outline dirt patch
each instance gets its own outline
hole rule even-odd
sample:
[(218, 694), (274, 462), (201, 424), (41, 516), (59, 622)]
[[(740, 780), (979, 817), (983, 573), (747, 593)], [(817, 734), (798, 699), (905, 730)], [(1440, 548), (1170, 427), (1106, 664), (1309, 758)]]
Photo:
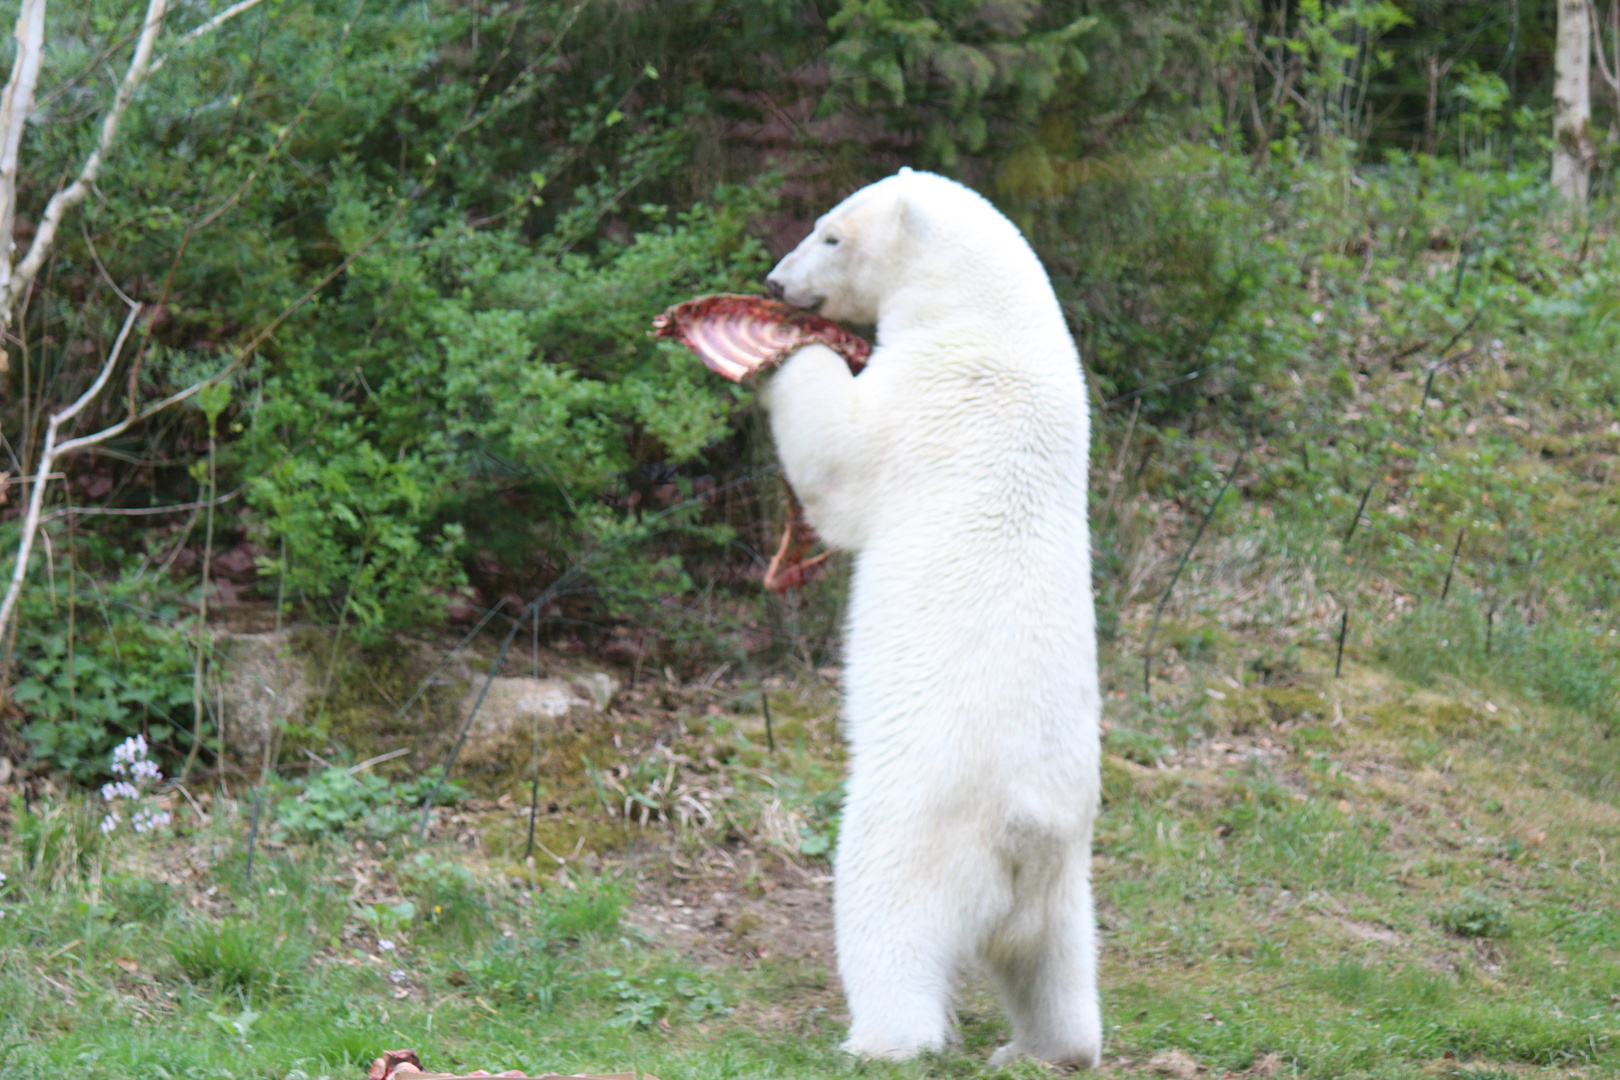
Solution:
[(680, 951), (695, 962), (704, 965), (748, 963), (766, 959), (795, 960), (823, 965), (830, 971), (835, 965), (832, 911), (832, 885), (830, 876), (817, 876), (803, 884), (771, 888), (757, 898), (736, 887), (715, 887), (717, 882), (685, 882), (674, 890), (644, 878), (623, 919), (658, 945)]
[(1406, 941), (1398, 932), (1379, 925), (1342, 919), (1341, 924), (1345, 930), (1360, 940), (1393, 946), (1403, 945)]

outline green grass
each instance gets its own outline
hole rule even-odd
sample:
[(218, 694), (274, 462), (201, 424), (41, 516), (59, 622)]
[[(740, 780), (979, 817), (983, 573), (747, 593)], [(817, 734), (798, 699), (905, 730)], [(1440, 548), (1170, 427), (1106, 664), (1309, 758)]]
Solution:
[[(1137, 735), (1111, 741), (1109, 797), (1096, 842), (1109, 1060), (1124, 1075), (1142, 1074), (1152, 1054), (1175, 1047), (1217, 1076), (1282, 1062), (1282, 1076), (1378, 1078), (1611, 1075), (1620, 1070), (1620, 888), (1610, 852), (1620, 856), (1620, 809), (1566, 765), (1574, 752), (1536, 754), (1545, 740), (1601, 740), (1601, 720), (1433, 673), (1426, 684), (1357, 664), (1337, 683), (1323, 677), (1324, 656), (1304, 651), (1292, 696), (1271, 695), (1284, 720), (1230, 736), (1223, 706), (1249, 707), (1237, 691), (1199, 715), (1211, 734), (1183, 737), (1190, 713), (1127, 702)], [(116, 835), (86, 861), (73, 856), (11, 883), (0, 909), (0, 1077), (357, 1077), (381, 1049), (412, 1045), (432, 1068), (577, 1072), (633, 1068), (663, 1077), (977, 1077), (1007, 1027), (993, 996), (971, 979), (962, 992), (960, 1047), (904, 1066), (853, 1063), (837, 1054), (843, 1005), (822, 970), (786, 959), (741, 959), (708, 969), (659, 946), (619, 918), (637, 886), (627, 864), (610, 858), (598, 877), (572, 872), (566, 885), (504, 858), (471, 857), (450, 847), (331, 843), (266, 851), (250, 885), (241, 874), (242, 823), (219, 798), (212, 822), (165, 841)], [(646, 889), (669, 884), (666, 862), (702, 847), (695, 836), (651, 828), (636, 859)], [(828, 767), (805, 746), (774, 761), (779, 785)], [(15, 819), (0, 865), (44, 864)], [(37, 809), (27, 828), (88, 812), (72, 802)], [(1489, 692), (1502, 722), (1479, 722), (1469, 702)], [(758, 886), (795, 883), (777, 854)], [(1218, 654), (1188, 671), (1187, 684), (1229, 666)], [(1265, 738), (1274, 756), (1232, 758), (1221, 746), (1258, 750)], [(710, 725), (682, 723), (683, 739), (711, 740)]]

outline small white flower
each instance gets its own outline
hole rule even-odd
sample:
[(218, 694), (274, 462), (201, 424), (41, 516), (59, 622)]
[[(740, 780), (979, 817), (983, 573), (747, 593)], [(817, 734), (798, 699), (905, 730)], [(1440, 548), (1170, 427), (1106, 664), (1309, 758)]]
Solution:
[(0, 884), (4, 884), (7, 879), (7, 875), (2, 871), (0, 871)]
[(127, 739), (113, 750), (111, 769), (115, 774), (123, 775), (131, 771), (131, 766), (144, 762), (148, 755), (148, 745), (142, 736), (136, 735)]
[(395, 946), (391, 940), (387, 939), (379, 939), (377, 943), (378, 951), (382, 952), (386, 952), (394, 950)]
[(144, 833), (167, 825), (171, 822), (172, 818), (168, 812), (151, 808), (136, 811), (132, 816), (131, 823), (137, 833)]
[(109, 812), (104, 818), (100, 825), (100, 830), (104, 835), (109, 834), (116, 829), (118, 823), (122, 820), (116, 812)]
[(397, 984), (405, 981), (407, 977), (406, 972), (400, 969), (393, 969), (388, 974), (389, 980)]

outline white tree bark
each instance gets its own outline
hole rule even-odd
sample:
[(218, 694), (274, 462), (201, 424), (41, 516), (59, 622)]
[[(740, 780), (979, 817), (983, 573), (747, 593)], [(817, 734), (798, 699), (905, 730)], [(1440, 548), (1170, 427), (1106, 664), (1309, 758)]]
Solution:
[(1589, 132), (1591, 114), (1590, 85), (1591, 39), (1587, 0), (1557, 0), (1557, 24), (1555, 58), (1552, 183), (1559, 196), (1574, 207), (1584, 207), (1588, 194), (1590, 169), (1594, 155)]
[[(15, 270), (0, 280), (0, 319), (9, 324), (12, 308), (44, 263), (64, 214), (86, 198), (99, 175), (123, 117), (148, 71), (154, 46), (168, 10), (168, 0), (149, 0), (146, 18), (131, 62), (103, 121), (100, 139), (73, 182), (53, 195), (46, 207), (29, 250)], [(43, 12), (44, 0), (31, 0), (39, 3)], [(11, 259), (4, 260), (9, 269)]]
[(32, 110), (36, 84), (42, 60), (46, 0), (24, 0), (15, 29), (16, 46), (14, 64), (0, 100), (0, 264), (9, 272), (14, 244), (12, 234), (15, 212), (20, 146), (28, 115)]

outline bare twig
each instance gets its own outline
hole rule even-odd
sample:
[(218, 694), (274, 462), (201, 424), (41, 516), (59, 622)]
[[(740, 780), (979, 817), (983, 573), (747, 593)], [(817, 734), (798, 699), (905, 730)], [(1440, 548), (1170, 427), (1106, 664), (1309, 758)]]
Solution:
[(411, 753), (411, 747), (403, 747), (367, 759), (345, 770), (347, 775), (351, 777), (375, 765), (383, 763)]
[(1422, 396), (1419, 402), (1416, 415), (1421, 418), (1425, 413), (1435, 377), (1440, 371), (1473, 354), (1476, 350), (1470, 349), (1453, 356), (1446, 356), (1462, 337), (1468, 333), (1479, 320), (1483, 313), (1482, 307), (1458, 330), (1439, 352), (1440, 360), (1430, 367)]
[[(425, 837), (431, 811), (435, 798), (449, 776), (479, 710), (503, 663), (507, 653), (523, 621), (521, 616), (515, 619), (487, 676), (478, 696), (446, 758), (443, 768), (433, 787), (424, 798), (422, 816), (419, 824), (417, 840), (421, 842)], [(530, 604), (529, 608), (538, 618), (538, 604)]]
[(167, 52), (153, 60), (146, 73), (148, 78), (154, 75), (164, 67), (173, 55), (194, 41), (212, 32), (222, 24), (246, 12), (259, 4), (263, 0), (240, 0), (180, 37)]
[[(141, 310), (137, 305), (131, 309), (96, 380), (72, 405), (50, 416), (37, 470), (39, 477), (48, 478), (56, 458), (77, 448), (97, 442), (109, 436), (110, 429), (57, 444), (58, 428), (75, 417), (101, 392), (118, 362), (120, 354)], [(0, 634), (8, 627), (26, 575), (34, 539), (38, 531), (44, 498), (48, 485), (44, 478), (33, 486), (11, 581), (0, 607)]]
[[(531, 796), (528, 819), (528, 831), (525, 855), (525, 864), (532, 857), (534, 848), (540, 774), (539, 727), (539, 711), (534, 711), (531, 715), (532, 763)], [(532, 678), (538, 681), (540, 668), (538, 634), (540, 622), (539, 611), (535, 610), (531, 618), (531, 638)]]
[(1158, 604), (1144, 648), (1143, 659), (1143, 676), (1144, 694), (1151, 697), (1151, 661), (1154, 641), (1161, 618), (1175, 585), (1236, 475), (1249, 449), (1247, 443), (1239, 454), (1186, 550)]
[(1369, 483), (1364, 491), (1355, 514), (1344, 539), (1344, 544), (1348, 545), (1355, 533), (1359, 524), (1371, 493), (1378, 481), (1374, 480)]
[(1347, 631), (1349, 610), (1347, 605), (1341, 616), (1341, 625), (1338, 637), (1335, 664), (1335, 678), (1340, 677), (1344, 647)]
[(1441, 601), (1445, 601), (1448, 595), (1460, 549), (1466, 533), (1466, 527), (1461, 527), (1450, 560), (1442, 592)]

